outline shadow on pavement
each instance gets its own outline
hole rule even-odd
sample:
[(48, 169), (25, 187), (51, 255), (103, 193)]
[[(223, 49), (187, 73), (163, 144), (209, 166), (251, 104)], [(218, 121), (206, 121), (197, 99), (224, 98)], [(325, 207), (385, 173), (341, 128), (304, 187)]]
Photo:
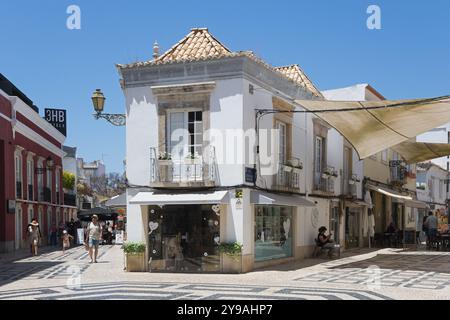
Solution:
[(358, 248), (354, 249), (349, 249), (345, 251), (341, 254), (340, 258), (332, 259), (328, 259), (325, 255), (321, 257), (317, 258), (307, 258), (295, 261), (287, 262), (282, 264), (278, 264), (273, 266), (262, 267), (257, 269), (251, 272), (274, 271), (293, 271), (301, 269), (315, 266), (321, 264), (333, 262), (338, 262), (339, 260), (356, 256), (372, 253), (381, 250), (378, 248), (371, 248), (373, 249), (365, 248)]
[(0, 286), (26, 278), (42, 279), (50, 276), (55, 273), (56, 266), (63, 264), (63, 261), (33, 261), (31, 262), (13, 262), (0, 265)]
[(440, 254), (428, 255), (430, 254), (405, 254), (398, 253), (394, 254), (379, 254), (372, 258), (333, 267), (330, 269), (338, 269), (359, 268), (364, 269), (375, 266), (381, 269), (397, 270), (420, 271), (429, 272), (446, 273), (450, 274), (450, 255)]

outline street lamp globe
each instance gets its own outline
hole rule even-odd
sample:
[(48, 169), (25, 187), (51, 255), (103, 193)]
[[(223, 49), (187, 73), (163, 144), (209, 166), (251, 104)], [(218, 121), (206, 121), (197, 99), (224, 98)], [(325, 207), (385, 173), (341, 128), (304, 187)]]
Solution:
[(94, 109), (96, 112), (98, 114), (103, 112), (104, 108), (105, 101), (106, 99), (101, 91), (101, 89), (95, 89), (97, 90), (93, 93), (92, 98)]

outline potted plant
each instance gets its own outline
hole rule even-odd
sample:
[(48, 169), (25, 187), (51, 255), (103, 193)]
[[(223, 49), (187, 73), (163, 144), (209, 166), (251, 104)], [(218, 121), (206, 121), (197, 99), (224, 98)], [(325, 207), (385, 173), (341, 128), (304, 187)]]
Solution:
[(196, 164), (200, 164), (200, 157), (198, 153), (196, 152), (194, 153), (189, 153), (185, 158), (185, 164), (195, 165)]
[(227, 273), (242, 273), (242, 253), (243, 245), (237, 242), (233, 242), (231, 243), (220, 243), (218, 249), (221, 254), (222, 272)]
[(144, 243), (128, 242), (124, 243), (122, 247), (126, 256), (126, 268), (127, 272), (146, 272), (145, 261), (145, 254), (146, 246)]

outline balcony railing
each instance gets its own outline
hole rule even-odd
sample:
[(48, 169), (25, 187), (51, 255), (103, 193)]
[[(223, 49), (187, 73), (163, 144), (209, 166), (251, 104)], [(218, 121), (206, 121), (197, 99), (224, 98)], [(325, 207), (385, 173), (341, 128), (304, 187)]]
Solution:
[(217, 170), (217, 165), (215, 155), (215, 151), (213, 147), (209, 147), (205, 151), (202, 156), (199, 156), (194, 159), (190, 158), (178, 159), (163, 159), (159, 158), (156, 148), (151, 148), (151, 155), (150, 159), (151, 167), (151, 178), (150, 185), (154, 187), (173, 187), (185, 185), (213, 186), (216, 184)]
[(77, 207), (76, 206), (76, 196), (77, 195), (73, 194), (64, 193), (64, 205), (69, 206)]
[(357, 195), (357, 183), (361, 182), (357, 175), (352, 175), (351, 177), (346, 179), (344, 177), (343, 182), (343, 187), (342, 194), (346, 196), (356, 197)]
[(294, 192), (299, 191), (300, 184), (299, 180), (301, 171), (303, 168), (303, 166), (299, 159), (293, 159), (284, 164), (280, 164), (279, 167), (278, 172), (275, 178), (274, 184), (272, 188), (276, 190), (285, 191), (290, 191)]
[(319, 191), (327, 193), (334, 193), (335, 191), (335, 180), (338, 176), (338, 174), (336, 170), (332, 167), (325, 167), (327, 168), (321, 172), (323, 173), (315, 173), (315, 177), (314, 190)]
[(390, 161), (390, 180), (391, 184), (399, 186), (404, 186), (407, 182), (407, 169), (405, 164), (404, 161)]

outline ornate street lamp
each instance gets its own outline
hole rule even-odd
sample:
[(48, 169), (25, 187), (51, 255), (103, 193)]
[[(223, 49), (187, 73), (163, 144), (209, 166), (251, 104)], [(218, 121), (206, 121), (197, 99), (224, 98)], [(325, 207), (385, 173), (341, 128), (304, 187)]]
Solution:
[(98, 119), (102, 118), (106, 120), (112, 124), (116, 126), (125, 126), (126, 124), (126, 115), (124, 114), (109, 114), (103, 113), (104, 109), (105, 101), (106, 99), (101, 91), (101, 89), (96, 89), (91, 98), (92, 100), (94, 109), (96, 113), (94, 114), (94, 118), (98, 120)]

